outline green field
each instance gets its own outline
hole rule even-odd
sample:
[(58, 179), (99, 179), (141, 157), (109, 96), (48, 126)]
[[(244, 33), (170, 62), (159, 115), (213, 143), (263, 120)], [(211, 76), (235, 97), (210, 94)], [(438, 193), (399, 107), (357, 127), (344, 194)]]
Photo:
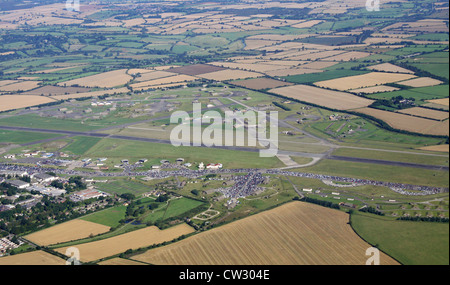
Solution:
[(118, 207), (113, 207), (85, 216), (81, 218), (83, 220), (97, 223), (108, 226), (112, 228), (116, 227), (119, 225), (119, 221), (125, 218), (126, 206), (116, 206)]
[(381, 250), (405, 265), (449, 265), (449, 227), (448, 223), (417, 222), (403, 221), (398, 221), (383, 217), (367, 214), (355, 213), (351, 215), (351, 224), (355, 231), (365, 240), (371, 244), (376, 246)]
[(349, 70), (342, 69), (344, 70), (338, 69), (340, 70), (333, 70), (327, 71), (320, 73), (316, 73), (297, 75), (285, 77), (286, 81), (294, 83), (301, 84), (312, 83), (327, 80), (335, 79), (343, 77), (360, 75), (364, 74), (369, 73), (369, 71)]
[(276, 158), (260, 158), (258, 152), (253, 152), (226, 150), (219, 149), (192, 147), (175, 147), (168, 144), (150, 143), (133, 141), (129, 141), (113, 139), (103, 139), (88, 151), (84, 154), (93, 158), (107, 157), (111, 159), (132, 159), (137, 160), (145, 158), (159, 164), (159, 161), (163, 159), (171, 160), (173, 162), (178, 158), (183, 157), (186, 162), (197, 163), (204, 162), (205, 164), (212, 163), (222, 163), (225, 168), (270, 168), (279, 167), (283, 164)]
[(114, 194), (118, 194), (118, 195), (126, 193), (131, 193), (135, 195), (138, 195), (150, 191), (150, 187), (144, 184), (138, 182), (126, 180), (125, 179), (122, 179), (118, 180), (110, 181), (107, 183), (97, 183), (96, 186), (99, 190), (109, 193)]
[(195, 208), (203, 204), (203, 203), (199, 201), (186, 198), (182, 197), (184, 198), (174, 199), (169, 201), (167, 205), (159, 208), (153, 212), (147, 215), (143, 220), (143, 222), (149, 222), (153, 223), (165, 220), (174, 217), (178, 216)]
[(74, 142), (72, 143), (68, 146), (61, 150), (64, 151), (70, 152), (73, 154), (78, 155), (82, 155), (85, 153), (96, 144), (101, 140), (101, 139), (93, 137), (74, 137)]
[(4, 130), (0, 129), (0, 143), (8, 143), (21, 144), (28, 143), (41, 140), (49, 139), (57, 137), (61, 135), (46, 133), (28, 132), (18, 131), (14, 131)]
[(301, 168), (297, 170), (302, 172), (322, 174), (356, 178), (399, 183), (428, 186), (444, 187), (448, 187), (449, 181), (448, 171), (430, 170), (426, 169), (372, 164), (365, 163), (328, 160), (323, 160), (311, 167)]

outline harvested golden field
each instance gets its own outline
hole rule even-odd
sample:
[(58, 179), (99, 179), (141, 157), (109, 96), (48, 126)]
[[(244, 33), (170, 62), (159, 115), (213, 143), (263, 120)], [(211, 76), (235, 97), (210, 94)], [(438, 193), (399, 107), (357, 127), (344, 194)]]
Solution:
[(162, 71), (152, 71), (144, 74), (140, 74), (140, 75), (136, 77), (135, 81), (140, 82), (148, 81), (162, 78), (174, 76), (175, 74), (170, 72)]
[(241, 86), (245, 88), (255, 89), (256, 90), (260, 90), (272, 88), (276, 88), (284, 86), (289, 86), (293, 85), (293, 83), (285, 82), (268, 78), (257, 78), (255, 79), (251, 79), (239, 81), (237, 81), (231, 82), (235, 85)]
[(421, 150), (431, 151), (442, 152), (449, 152), (449, 145), (447, 144), (442, 145), (430, 146), (419, 148)]
[(323, 70), (317, 69), (304, 68), (298, 67), (300, 68), (292, 68), (284, 69), (269, 71), (265, 72), (266, 75), (276, 77), (289, 76), (305, 74), (314, 73), (319, 73), (323, 72)]
[(253, 72), (238, 70), (222, 70), (224, 71), (220, 71), (199, 75), (199, 78), (200, 77), (212, 80), (221, 81), (234, 80), (252, 78), (262, 77), (264, 75), (262, 74)]
[(235, 69), (244, 70), (256, 72), (260, 72), (262, 73), (273, 70), (281, 69), (285, 68), (284, 66), (280, 66), (267, 64), (257, 63), (246, 63), (226, 62), (214, 62), (210, 64), (233, 69)]
[(390, 92), (400, 90), (399, 88), (388, 86), (383, 85), (379, 85), (379, 86), (370, 87), (357, 89), (351, 90), (348, 91), (352, 93), (358, 94), (362, 93), (363, 94), (369, 94), (385, 92)]
[(372, 54), (365, 52), (358, 52), (354, 51), (352, 52), (348, 52), (334, 56), (328, 57), (323, 60), (330, 61), (340, 62), (345, 61), (351, 61), (362, 58), (370, 56)]
[(400, 110), (397, 112), (401, 113), (415, 116), (420, 117), (428, 118), (442, 121), (448, 118), (449, 118), (449, 112), (440, 111), (424, 108), (419, 107), (415, 107), (413, 108), (412, 108)]
[(114, 258), (104, 261), (98, 263), (98, 265), (146, 265), (143, 263), (127, 259), (119, 258)]
[(76, 85), (86, 87), (96, 87), (111, 88), (117, 86), (124, 85), (134, 78), (127, 74), (128, 69), (120, 69), (122, 70), (117, 70), (94, 75), (76, 79), (64, 82), (57, 84), (60, 86), (71, 86)]
[(428, 102), (441, 105), (448, 106), (449, 106), (449, 98), (442, 98), (444, 99), (440, 99), (428, 100), (426, 101)]
[(0, 87), (0, 91), (10, 92), (27, 91), (34, 89), (38, 87), (39, 87), (40, 82), (38, 81), (20, 81), (15, 83), (4, 85)]
[(24, 95), (1, 95), (0, 98), (0, 112), (5, 111), (24, 108), (38, 105), (52, 102), (56, 101), (47, 97), (40, 96)]
[[(194, 229), (186, 224), (181, 224), (161, 231), (155, 226), (145, 228), (106, 239), (78, 245), (76, 246), (80, 252), (80, 261), (85, 262), (94, 261), (103, 258), (111, 256), (124, 252), (129, 249), (136, 249), (162, 243), (166, 241), (170, 241), (181, 236), (194, 232)], [(55, 250), (65, 255), (65, 253), (67, 248), (60, 248)]]
[(422, 78), (417, 78), (410, 80), (399, 82), (397, 83), (399, 84), (408, 86), (413, 87), (423, 87), (434, 86), (439, 85), (443, 83), (442, 81), (427, 77), (420, 77)]
[(0, 80), (0, 87), (1, 87), (11, 84), (19, 82), (18, 80)]
[(143, 88), (151, 86), (155, 86), (172, 84), (176, 83), (185, 82), (195, 81), (199, 78), (187, 75), (176, 75), (174, 76), (166, 77), (147, 81), (129, 85), (134, 89)]
[[(302, 202), (293, 202), (279, 207), (196, 235), (184, 240), (168, 246), (147, 251), (146, 253), (132, 257), (132, 259), (158, 265), (350, 265), (364, 265), (368, 257), (364, 254), (370, 246), (356, 235), (348, 224), (349, 218), (348, 214), (336, 210)], [(380, 260), (382, 264), (398, 264), (394, 260), (382, 253)]]
[(0, 257), (0, 265), (65, 265), (66, 261), (51, 254), (43, 251), (32, 251), (34, 252), (25, 253), (14, 255), (4, 257)]
[(449, 135), (449, 120), (441, 122), (433, 120), (426, 119), (403, 114), (391, 112), (370, 108), (365, 108), (361, 109), (355, 110), (357, 112), (369, 115), (382, 120), (392, 127), (396, 129), (419, 133), (434, 135), (447, 136)]
[(352, 76), (329, 80), (314, 83), (316, 86), (343, 91), (347, 90), (356, 89), (391, 83), (407, 80), (416, 77), (416, 76), (408, 74), (401, 74), (378, 72), (373, 72), (367, 74)]
[(367, 69), (384, 72), (386, 72), (401, 73), (414, 74), (414, 72), (404, 68), (394, 65), (390, 63), (382, 63), (384, 64), (380, 64), (367, 67)]
[(341, 110), (347, 110), (360, 108), (365, 107), (370, 105), (375, 101), (353, 95), (348, 93), (328, 90), (306, 85), (294, 85), (296, 86), (283, 87), (275, 89), (268, 91), (282, 96), (291, 98), (310, 103), (317, 105), (323, 106), (334, 109)]
[(312, 21), (308, 21), (297, 24), (292, 26), (292, 27), (300, 29), (305, 28), (309, 28), (314, 26), (323, 22), (323, 20), (310, 20)]
[(70, 94), (64, 95), (60, 95), (49, 97), (58, 100), (63, 100), (79, 98), (92, 97), (96, 97), (106, 95), (119, 94), (124, 93), (128, 93), (129, 91), (126, 87), (124, 87), (120, 88), (107, 90), (102, 90), (89, 92), (77, 93)]
[(57, 225), (29, 235), (25, 236), (26, 239), (32, 241), (32, 242), (41, 246), (46, 246), (74, 240), (77, 240), (89, 237), (91, 235), (93, 236), (110, 231), (110, 227), (95, 223), (78, 219), (76, 219), (71, 221)]

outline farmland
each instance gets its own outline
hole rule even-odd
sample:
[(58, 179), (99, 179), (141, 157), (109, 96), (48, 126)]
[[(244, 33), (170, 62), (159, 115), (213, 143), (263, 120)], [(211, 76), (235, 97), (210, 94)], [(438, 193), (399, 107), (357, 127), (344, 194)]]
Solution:
[[(77, 248), (82, 252), (81, 261), (87, 262), (88, 261), (93, 261), (124, 252), (129, 249), (135, 249), (165, 242), (170, 241), (183, 235), (185, 235), (193, 232), (193, 229), (187, 225), (182, 224), (165, 230), (160, 230), (156, 227), (150, 227), (124, 234), (103, 240), (77, 245)], [(56, 249), (59, 253), (65, 254), (67, 248)]]
[(109, 231), (110, 228), (106, 226), (81, 220), (74, 220), (69, 222), (55, 226), (45, 230), (34, 233), (25, 237), (27, 239), (37, 244), (44, 246), (60, 243), (66, 242), (71, 240), (75, 240), (97, 235)]
[[(31, 1), (19, 0), (1, 3), (0, 22), (0, 239), (23, 243), (17, 248), (0, 246), (0, 264), (64, 264), (66, 248), (74, 246), (80, 250), (83, 264), (215, 264), (237, 265), (366, 264), (365, 250), (372, 245), (382, 250), (381, 264), (448, 264), (448, 226), (449, 142), (448, 3), (430, 0), (381, 1), (379, 11), (372, 11), (362, 0), (264, 1), (81, 1), (81, 11), (71, 11), (59, 0)], [(250, 135), (250, 122), (235, 122), (225, 127), (209, 125), (211, 117), (222, 123), (224, 113), (277, 112), (277, 128), (258, 133), (258, 137), (271, 135), (278, 151), (275, 157), (261, 157), (262, 145), (188, 146), (174, 147), (170, 137), (180, 125), (169, 120), (176, 110), (192, 114), (194, 103), (202, 106), (201, 139), (229, 129)], [(13, 180), (31, 181), (32, 186), (15, 190)], [(185, 141), (198, 143), (200, 136), (191, 132)], [(45, 174), (55, 181), (39, 180)], [(183, 125), (199, 121), (190, 117)], [(99, 193), (99, 198), (82, 198)]]
[[(364, 264), (367, 245), (355, 235), (347, 224), (348, 218), (347, 214), (307, 204), (297, 202), (288, 204), (280, 207), (207, 232), (161, 249), (154, 249), (132, 258), (136, 260), (159, 265), (233, 265), (246, 264), (259, 265), (276, 264), (280, 265), (347, 264)], [(381, 259), (384, 264), (396, 264), (396, 262), (385, 255)], [(334, 254), (335, 251), (340, 252), (344, 251), (346, 255)], [(286, 243), (286, 236), (290, 237)], [(303, 231), (297, 229), (308, 229)]]

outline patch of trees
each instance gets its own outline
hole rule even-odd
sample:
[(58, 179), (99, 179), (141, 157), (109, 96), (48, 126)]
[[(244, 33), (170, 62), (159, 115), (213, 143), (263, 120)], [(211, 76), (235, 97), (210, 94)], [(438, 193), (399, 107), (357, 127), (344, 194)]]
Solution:
[(274, 105), (286, 111), (291, 111), (292, 109), (277, 102), (272, 102)]
[(410, 221), (429, 222), (436, 222), (445, 223), (449, 223), (449, 218), (439, 217), (421, 217), (417, 216), (413, 217), (409, 216), (410, 217), (401, 217), (397, 218), (397, 220)]
[(361, 212), (365, 212), (378, 215), (380, 216), (384, 216), (385, 214), (382, 212), (372, 207), (366, 207), (359, 210)]
[(319, 205), (321, 206), (330, 208), (335, 209), (340, 209), (340, 208), (339, 204), (334, 203), (327, 201), (325, 201), (308, 197), (305, 197), (299, 200), (302, 201)]

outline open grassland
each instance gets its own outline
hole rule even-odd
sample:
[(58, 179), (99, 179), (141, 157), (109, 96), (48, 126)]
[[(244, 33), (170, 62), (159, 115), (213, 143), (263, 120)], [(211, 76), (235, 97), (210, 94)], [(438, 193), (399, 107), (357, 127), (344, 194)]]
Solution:
[(340, 176), (344, 177), (382, 181), (397, 183), (438, 187), (448, 187), (449, 181), (448, 171), (442, 170), (432, 170), (416, 168), (383, 165), (379, 165), (368, 163), (353, 162), (332, 160), (327, 160), (325, 159), (313, 166), (304, 168), (296, 169), (300, 172), (313, 173), (319, 174)]
[(343, 110), (355, 109), (364, 106), (368, 106), (373, 103), (373, 101), (347, 93), (323, 89), (306, 85), (294, 85), (296, 86), (283, 87), (275, 89), (270, 90), (269, 92), (294, 99), (334, 109)]
[[(80, 218), (82, 220), (90, 222), (107, 226), (112, 228), (117, 227), (120, 223), (118, 222), (126, 217), (126, 206), (121, 205), (116, 207), (110, 208), (87, 215)], [(103, 191), (104, 190), (99, 187), (98, 188)]]
[(83, 220), (77, 219), (71, 221), (48, 228), (41, 231), (25, 236), (25, 238), (41, 246), (46, 246), (59, 243), (85, 238), (107, 232), (110, 230), (110, 227), (95, 223)]
[[(107, 257), (122, 253), (129, 249), (136, 249), (166, 242), (187, 234), (194, 232), (194, 229), (185, 224), (181, 224), (164, 230), (160, 230), (154, 226), (145, 228), (117, 236), (106, 239), (78, 245), (77, 246), (80, 252), (82, 262), (86, 262), (98, 260)], [(67, 248), (60, 248), (55, 251), (65, 254)]]
[(383, 72), (373, 72), (371, 73), (354, 76), (335, 79), (317, 82), (315, 84), (316, 86), (343, 91), (348, 90), (374, 86), (388, 83), (392, 83), (409, 79), (416, 77), (416, 76), (408, 74), (385, 73)]
[(432, 119), (441, 121), (446, 119), (449, 118), (449, 112), (439, 111), (425, 108), (415, 107), (413, 108), (412, 108), (400, 110), (397, 112), (414, 116)]
[(123, 85), (129, 82), (133, 77), (127, 74), (127, 68), (118, 70), (107, 72), (85, 77), (63, 82), (58, 84), (60, 86), (72, 86), (76, 85), (86, 87), (94, 87), (111, 88), (117, 86)]
[(56, 102), (54, 100), (47, 97), (40, 96), (22, 95), (1, 95), (0, 98), (0, 112), (5, 111), (24, 108), (48, 103), (52, 102)]
[(54, 134), (45, 133), (14, 131), (4, 130), (0, 129), (0, 143), (11, 143), (22, 144), (31, 142), (36, 141), (48, 139), (58, 137), (58, 135)]
[(76, 155), (82, 155), (97, 143), (101, 140), (101, 139), (93, 137), (74, 137), (74, 142), (69, 145), (62, 150), (65, 151), (70, 152)]
[(396, 129), (412, 132), (432, 135), (445, 136), (449, 136), (449, 122), (448, 120), (440, 122), (423, 118), (415, 117), (398, 113), (391, 112), (369, 108), (364, 108), (362, 109), (355, 110), (356, 112), (372, 116), (385, 122), (392, 127)]
[(3, 257), (0, 257), (0, 265), (65, 265), (66, 261), (51, 254), (43, 251), (35, 251), (33, 252), (25, 253)]
[(167, 159), (173, 161), (180, 157), (184, 158), (187, 162), (196, 163), (204, 162), (205, 164), (212, 163), (222, 163), (225, 168), (272, 168), (281, 166), (281, 162), (276, 158), (260, 158), (258, 152), (250, 152), (208, 148), (202, 147), (177, 147), (167, 144), (151, 143), (131, 141), (126, 141), (111, 139), (104, 139), (89, 150), (85, 155), (92, 157), (107, 157), (111, 159), (117, 158), (124, 159), (140, 159), (144, 158), (157, 160), (158, 162), (163, 159)]
[[(361, 240), (351, 229), (347, 223), (349, 218), (346, 213), (310, 204), (299, 202), (293, 202), (271, 210), (246, 218), (194, 236), (180, 242), (161, 248), (150, 250), (143, 254), (132, 257), (132, 259), (158, 265), (311, 265), (318, 264), (322, 265), (365, 264), (366, 258), (365, 253), (369, 245)], [(396, 264), (396, 262), (385, 255), (381, 259), (384, 264)]]
[(351, 215), (351, 225), (362, 238), (371, 244), (376, 245), (380, 249), (388, 253), (394, 258), (403, 264), (408, 265), (449, 265), (449, 228), (448, 223), (440, 223), (420, 222), (398, 221), (382, 217), (371, 215), (364, 215), (359, 213)]

